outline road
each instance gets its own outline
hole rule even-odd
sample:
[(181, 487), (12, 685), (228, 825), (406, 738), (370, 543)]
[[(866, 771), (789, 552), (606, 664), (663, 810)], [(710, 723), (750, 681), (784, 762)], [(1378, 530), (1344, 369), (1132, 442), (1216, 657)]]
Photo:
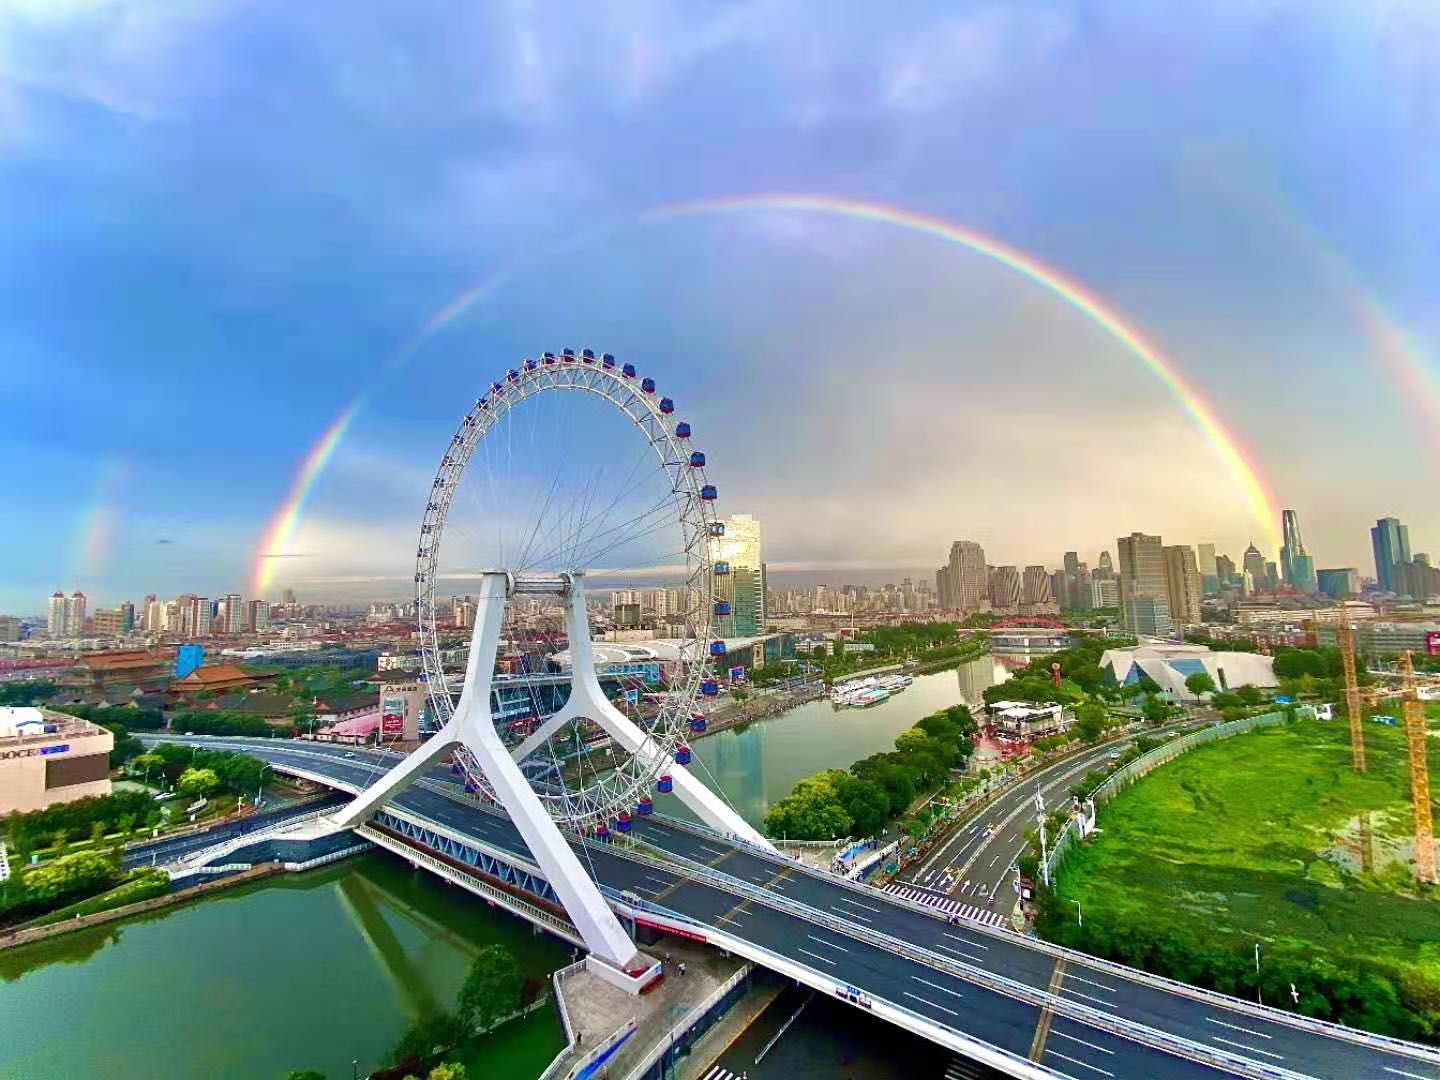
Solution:
[[(728, 844), (712, 836), (654, 820), (638, 819), (635, 832), (653, 847), (769, 891), (855, 927), (853, 933), (880, 932), (968, 966), (963, 970), (925, 965), (842, 929), (826, 928), (790, 912), (766, 906), (668, 866), (642, 862), (576, 842), (576, 851), (603, 885), (635, 893), (834, 980), (906, 1008), (936, 1024), (1041, 1062), (1059, 1074), (1087, 1080), (1122, 1077), (1217, 1077), (1228, 1073), (1126, 1038), (1004, 994), (991, 981), (995, 975), (1129, 1022), (1295, 1075), (1340, 1080), (1361, 1077), (1440, 1080), (1440, 1053), (1419, 1047), (1397, 1051), (1304, 1028), (1287, 1014), (1160, 983), (1127, 969), (1069, 956), (1033, 939), (971, 923), (957, 926), (901, 903), (886, 892), (845, 884), (827, 874), (807, 871), (788, 860)], [(248, 750), (280, 767), (302, 768), (356, 790), (371, 783), (396, 756), (380, 752), (266, 740), (209, 740), (204, 745)], [(414, 786), (392, 800), (395, 806), (529, 860), (523, 841), (506, 817)]]
[(321, 799), (307, 802), (291, 802), (271, 811), (251, 814), (199, 830), (132, 845), (126, 848), (122, 864), (126, 868), (144, 865), (163, 865), (177, 859), (186, 853), (214, 846), (230, 838), (255, 832), (288, 819), (318, 810), (344, 805), (349, 799), (339, 793), (330, 793)]
[[(979, 811), (948, 840), (920, 862), (899, 874), (889, 888), (898, 895), (930, 905), (943, 914), (956, 913), (994, 926), (1006, 925), (1017, 898), (1015, 862), (1026, 848), (1025, 831), (1036, 824), (1035, 794), (1041, 792), (1047, 812), (1070, 800), (1070, 789), (1090, 770), (1099, 767), (1129, 746), (1129, 740), (1117, 740), (1089, 749), (1048, 766), (1012, 786)], [(1190, 720), (1145, 733), (1162, 736), (1194, 724)]]

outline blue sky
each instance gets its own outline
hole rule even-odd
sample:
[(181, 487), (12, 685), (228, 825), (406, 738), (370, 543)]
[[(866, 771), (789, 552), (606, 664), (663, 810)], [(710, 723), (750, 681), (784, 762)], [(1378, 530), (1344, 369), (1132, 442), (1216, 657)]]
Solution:
[[(37, 612), (53, 588), (84, 588), (99, 600), (244, 588), (253, 549), (311, 443), (360, 391), (372, 397), (318, 485), (281, 580), (314, 597), (379, 594), (406, 581), (428, 477), (468, 399), (520, 356), (571, 343), (611, 350), (655, 375), (701, 429), (729, 510), (760, 515), (773, 565), (847, 571), (934, 566), (953, 537), (981, 539), (994, 562), (1056, 561), (1067, 547), (1088, 554), (1135, 528), (1239, 552), (1255, 528), (1213, 452), (1156, 379), (1076, 312), (990, 260), (880, 224), (771, 213), (644, 221), (644, 209), (676, 200), (797, 190), (898, 204), (988, 233), (1085, 283), (1158, 340), (1253, 454), (1284, 505), (1298, 507), (1319, 565), (1368, 564), (1368, 523), (1388, 512), (1409, 520), (1416, 549), (1440, 548), (1436, 422), (1385, 369), (1353, 308), (1358, 289), (1379, 300), (1435, 379), (1439, 350), (1440, 14), (1426, 3), (1216, 3), (1175, 11), (1154, 3), (794, 4), (157, 3), (0, 1), (0, 463), (0, 611)], [(437, 308), (497, 272), (508, 282), (396, 366), (395, 354)]]

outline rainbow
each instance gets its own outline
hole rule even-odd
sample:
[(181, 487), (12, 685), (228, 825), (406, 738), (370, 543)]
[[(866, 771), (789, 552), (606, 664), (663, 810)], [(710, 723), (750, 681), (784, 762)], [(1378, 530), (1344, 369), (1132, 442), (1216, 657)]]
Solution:
[(366, 394), (361, 394), (347, 406), (322, 433), (302, 461), (284, 502), (270, 519), (254, 551), (251, 574), (251, 595), (262, 599), (272, 584), (276, 560), (294, 554), (285, 550), (297, 531), (302, 513), (319, 477), (330, 460), (349, 427), (364, 405)]
[(1201, 394), (1182, 374), (1177, 365), (1113, 308), (1067, 275), (1004, 243), (938, 217), (891, 205), (815, 194), (760, 194), (679, 202), (655, 208), (642, 216), (653, 219), (760, 210), (827, 214), (897, 226), (960, 245), (996, 261), (1052, 293), (1114, 337), (1161, 381), (1203, 434), (1242, 494), (1251, 517), (1275, 551), (1280, 547), (1278, 503), (1253, 458)]
[[(997, 240), (935, 216), (887, 204), (817, 194), (775, 193), (702, 199), (665, 204), (641, 212), (636, 220), (646, 222), (725, 213), (784, 211), (829, 215), (892, 225), (959, 245), (996, 261), (1052, 293), (1107, 332), (1158, 377), (1204, 435), (1244, 498), (1250, 516), (1276, 551), (1280, 545), (1278, 503), (1250, 454), (1219, 418), (1213, 408), (1164, 353), (1115, 310), (1072, 278)], [(272, 519), (256, 551), (254, 579), (257, 591), (270, 583), (273, 558), (293, 535), (300, 514), (314, 484), (353, 419), (364, 405), (365, 393), (349, 402), (307, 454), (285, 503)], [(386, 364), (385, 371), (396, 368), (434, 336), (507, 283), (515, 271), (499, 272), (466, 289), (432, 313)]]

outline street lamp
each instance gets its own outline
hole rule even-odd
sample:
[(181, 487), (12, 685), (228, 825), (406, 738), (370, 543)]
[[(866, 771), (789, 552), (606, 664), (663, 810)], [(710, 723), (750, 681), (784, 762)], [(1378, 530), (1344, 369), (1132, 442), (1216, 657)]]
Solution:
[(257, 793), (254, 804), (258, 809), (261, 805), (262, 801), (263, 781), (263, 776), (266, 769), (270, 769), (273, 775), (273, 769), (269, 762), (262, 765), (262, 768), (257, 775)]
[(1073, 902), (1077, 908), (1077, 926), (1083, 926), (1083, 917), (1081, 907), (1081, 902), (1075, 899)]
[(1261, 998), (1260, 977), (1260, 942), (1255, 942), (1255, 966), (1257, 978), (1256, 994), (1257, 1004), (1262, 1004)]

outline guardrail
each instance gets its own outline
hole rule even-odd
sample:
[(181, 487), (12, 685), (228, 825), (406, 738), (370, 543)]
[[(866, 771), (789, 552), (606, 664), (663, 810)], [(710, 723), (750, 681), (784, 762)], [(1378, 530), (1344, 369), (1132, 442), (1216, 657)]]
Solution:
[(281, 834), (302, 823), (323, 817), (330, 813), (330, 808), (324, 808), (266, 825), (249, 832), (243, 832), (218, 841), (213, 845), (184, 853), (175, 860), (174, 865), (183, 868), (202, 865), (212, 859)]
[[(1142, 1025), (1009, 980), (891, 939), (891, 950), (962, 978), (975, 985), (1077, 1021), (1135, 1043), (1256, 1080), (1313, 1080), (1307, 1075), (1243, 1057)], [(708, 941), (732, 953), (749, 958), (829, 993), (840, 980), (817, 971), (766, 948), (643, 899), (626, 896), (620, 905), (677, 922), (683, 929), (701, 933)], [(862, 992), (873, 1012), (876, 1002), (909, 1019), (921, 1034), (932, 1034), (937, 1028), (945, 1032), (960, 1051), (1019, 1078), (1063, 1076), (1002, 1048), (976, 1040), (963, 1031), (897, 1003)], [(863, 936), (851, 930), (844, 931), (852, 937)]]
[(750, 963), (746, 963), (716, 989), (690, 1010), (659, 1039), (656, 1044), (625, 1076), (625, 1080), (639, 1080), (663, 1055), (719, 1002), (747, 977), (751, 969)]
[(567, 1065), (567, 1060), (579, 1045), (580, 1037), (573, 1026), (563, 994), (563, 984), (568, 978), (586, 968), (585, 960), (580, 960), (552, 973), (552, 981), (555, 991), (555, 998), (566, 1037), (566, 1044), (536, 1080), (567, 1080), (619, 1042), (628, 1037), (636, 1029), (636, 1022), (633, 1017), (613, 1032), (583, 1056)]
[[(1089, 797), (1097, 807), (1105, 805), (1126, 787), (1142, 778), (1154, 769), (1203, 744), (1232, 737), (1262, 727), (1272, 726), (1285, 722), (1288, 715), (1282, 712), (1261, 714), (1201, 729), (1167, 742), (1118, 769), (1097, 786)], [(1046, 868), (1048, 876), (1052, 878), (1060, 860), (1076, 840), (1079, 828), (1076, 820), (1072, 818), (1057, 837), (1048, 854)]]
[(287, 862), (283, 864), (287, 871), (302, 871), (335, 862), (354, 854), (367, 850), (374, 846), (367, 840), (357, 844), (351, 845), (343, 849), (300, 862)]

